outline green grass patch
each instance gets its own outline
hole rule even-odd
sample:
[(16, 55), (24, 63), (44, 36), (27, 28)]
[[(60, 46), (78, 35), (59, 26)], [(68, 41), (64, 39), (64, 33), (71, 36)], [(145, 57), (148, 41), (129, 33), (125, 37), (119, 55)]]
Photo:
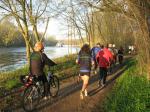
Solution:
[(105, 101), (103, 105), (103, 108), (104, 112), (150, 112), (150, 84), (148, 80), (146, 79), (146, 75), (140, 75), (139, 73), (138, 66), (136, 66), (136, 62), (137, 61), (133, 60), (126, 63), (129, 68), (123, 75), (116, 80), (116, 83), (112, 91), (108, 96)]

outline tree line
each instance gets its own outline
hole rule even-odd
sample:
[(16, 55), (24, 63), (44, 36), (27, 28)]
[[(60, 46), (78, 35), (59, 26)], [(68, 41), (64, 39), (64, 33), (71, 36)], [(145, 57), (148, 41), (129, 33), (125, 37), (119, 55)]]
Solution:
[[(0, 47), (18, 47), (22, 46), (20, 47), (25, 47), (25, 42), (24, 42), (22, 34), (20, 33), (17, 26), (15, 26), (15, 24), (8, 18), (6, 19), (5, 17), (5, 20), (1, 21), (0, 24)], [(43, 40), (47, 47), (48, 46), (55, 46), (57, 42), (58, 41), (54, 38), (56, 37), (50, 36), (44, 39)], [(35, 40), (34, 39), (33, 37), (31, 42), (34, 43)], [(32, 33), (30, 30), (30, 35), (31, 37), (34, 35), (31, 35)], [(41, 33), (40, 35), (42, 35)]]
[[(139, 65), (139, 69), (142, 71), (146, 69), (148, 70), (149, 69), (150, 61), (150, 45), (149, 47), (150, 39), (150, 1), (148, 0), (75, 0), (70, 0), (69, 4), (69, 8), (67, 11), (63, 13), (63, 17), (68, 19), (68, 26), (70, 31), (68, 34), (70, 38), (68, 39), (72, 40), (75, 37), (74, 34), (80, 38), (82, 44), (86, 41), (90, 42), (90, 46), (94, 46), (97, 42), (99, 42), (106, 45), (108, 43), (112, 43), (119, 47), (120, 46), (127, 48), (129, 44), (130, 45), (135, 45), (138, 50), (138, 54), (137, 57)], [(86, 37), (86, 39), (83, 38)], [(150, 77), (150, 75), (147, 76)]]
[[(56, 18), (61, 20), (64, 22), (61, 24), (66, 25), (67, 29), (68, 42), (72, 42), (72, 39), (79, 38), (81, 44), (88, 41), (92, 47), (96, 42), (100, 42), (104, 44), (108, 43), (112, 43), (118, 46), (126, 46), (129, 44), (133, 44), (137, 46), (138, 52), (138, 61), (140, 66), (146, 66), (146, 68), (150, 68), (148, 66), (150, 63), (150, 45), (149, 47), (150, 39), (150, 4), (149, 0), (57, 0), (41, 0), (25, 0), (0, 0), (0, 8), (4, 11), (3, 14), (4, 17), (8, 16), (12, 17), (17, 24), (18, 28), (22, 35), (26, 46), (27, 55), (27, 59), (29, 60), (30, 48), (32, 49), (33, 46), (31, 40), (29, 28), (32, 28), (33, 37), (35, 41), (42, 41), (45, 36), (46, 31), (48, 26), (48, 23), (51, 18)], [(38, 24), (45, 24), (45, 32), (39, 37)]]

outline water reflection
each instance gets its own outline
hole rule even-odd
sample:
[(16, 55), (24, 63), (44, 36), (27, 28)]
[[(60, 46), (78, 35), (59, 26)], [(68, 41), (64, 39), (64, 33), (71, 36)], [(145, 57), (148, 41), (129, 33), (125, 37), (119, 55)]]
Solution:
[[(18, 48), (0, 48), (0, 69), (1, 73), (3, 71), (8, 71), (13, 70), (19, 68), (23, 66), (27, 63), (26, 58), (25, 47), (22, 47)], [(45, 48), (45, 52), (48, 56), (49, 58), (53, 59), (59, 57), (61, 57), (68, 54), (68, 47), (66, 46), (64, 47), (47, 47)], [(78, 49), (77, 47), (73, 47), (72, 50), (73, 53), (75, 53), (79, 50)]]

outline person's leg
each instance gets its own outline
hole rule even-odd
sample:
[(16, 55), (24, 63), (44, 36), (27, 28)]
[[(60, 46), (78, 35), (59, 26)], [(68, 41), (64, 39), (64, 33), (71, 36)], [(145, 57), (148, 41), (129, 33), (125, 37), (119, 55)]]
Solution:
[(81, 91), (85, 91), (85, 88), (86, 90), (88, 85), (89, 79), (89, 75), (83, 75), (85, 76), (81, 76), (82, 80), (83, 80), (83, 84), (82, 89)]
[(101, 66), (99, 69), (99, 80), (101, 81), (103, 78), (103, 68)]
[(107, 72), (107, 68), (104, 68), (103, 71), (103, 76), (104, 74), (103, 81), (104, 86), (106, 82)]
[(99, 87), (103, 82), (103, 76), (104, 78), (103, 73), (103, 67), (100, 67), (99, 70), (99, 79), (100, 77), (99, 82)]
[(49, 87), (47, 79), (45, 75), (41, 75), (43, 76), (41, 77), (44, 87), (44, 96), (48, 96), (49, 92)]
[(80, 95), (81, 99), (83, 99), (83, 95), (84, 93), (86, 97), (87, 95), (87, 88), (89, 80), (89, 75), (85, 74), (86, 75), (81, 76), (81, 78), (83, 81), (83, 83)]

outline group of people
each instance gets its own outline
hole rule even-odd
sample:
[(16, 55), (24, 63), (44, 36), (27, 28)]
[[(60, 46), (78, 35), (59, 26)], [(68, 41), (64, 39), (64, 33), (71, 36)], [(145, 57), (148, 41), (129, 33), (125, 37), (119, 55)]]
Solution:
[[(117, 50), (114, 44), (107, 44), (106, 46), (102, 45), (99, 44), (101, 43), (97, 43), (91, 50), (90, 47), (88, 44), (84, 44), (81, 48), (81, 49), (78, 54), (78, 56), (76, 60), (76, 63), (79, 64), (79, 76), (83, 81), (82, 90), (81, 88), (80, 97), (82, 99), (84, 99), (85, 96), (89, 96), (88, 95), (87, 89), (90, 76), (91, 72), (91, 69), (93, 65), (95, 70), (96, 70), (98, 66), (99, 70), (99, 82), (98, 86), (103, 87), (104, 87), (106, 83), (106, 79), (108, 72), (108, 68), (111, 72), (112, 65), (116, 64), (117, 60), (117, 56), (118, 56), (118, 60), (123, 60), (123, 49), (121, 46), (119, 50)], [(120, 61), (120, 65), (122, 62), (123, 61)]]
[[(104, 87), (106, 83), (106, 79), (108, 70), (108, 68), (111, 68), (111, 65), (116, 63), (117, 59), (117, 54), (119, 58), (121, 56), (123, 61), (123, 49), (121, 46), (119, 50), (116, 49), (114, 45), (109, 45), (111, 44), (104, 46), (105, 45), (100, 45), (100, 43), (97, 43), (96, 46), (94, 46), (91, 50), (89, 44), (84, 44), (78, 54), (78, 58), (76, 59), (76, 63), (80, 65), (79, 75), (83, 81), (82, 90), (81, 88), (80, 97), (82, 99), (85, 97), (83, 96), (88, 96), (88, 93), (87, 88), (91, 72), (91, 69), (93, 65), (95, 70), (97, 69), (98, 66), (99, 70), (99, 86)], [(44, 72), (44, 66), (47, 65), (52, 66), (56, 65), (56, 63), (49, 59), (43, 51), (44, 51), (44, 46), (42, 42), (37, 42), (34, 47), (34, 50), (30, 57), (30, 73), (31, 75), (35, 75), (39, 78), (38, 79), (42, 81), (44, 86), (44, 99), (47, 99), (49, 96), (49, 87), (48, 82), (46, 76)], [(119, 59), (120, 61), (120, 58)]]

